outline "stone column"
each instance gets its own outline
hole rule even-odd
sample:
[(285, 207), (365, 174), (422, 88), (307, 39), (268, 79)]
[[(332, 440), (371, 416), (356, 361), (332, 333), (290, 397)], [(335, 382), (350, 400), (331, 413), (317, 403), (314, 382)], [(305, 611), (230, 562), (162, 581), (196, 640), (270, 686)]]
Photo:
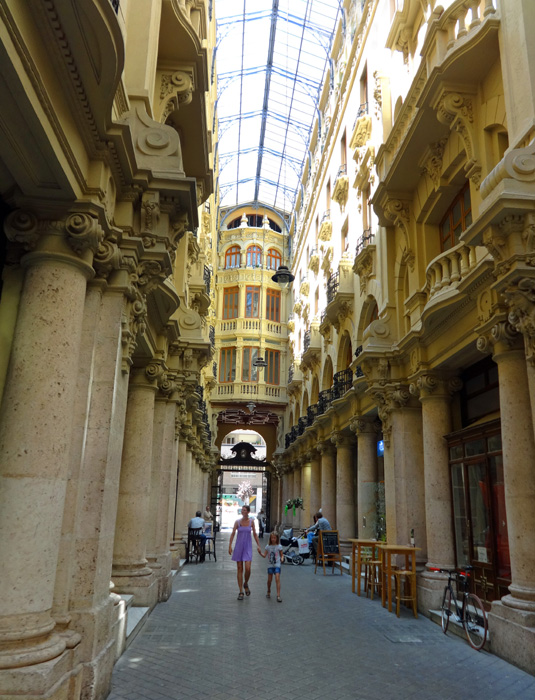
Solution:
[(305, 456), (301, 474), (301, 495), (303, 499), (303, 510), (301, 514), (301, 527), (309, 527), (312, 523), (310, 492), (311, 486), (311, 461), (312, 451), (308, 451)]
[(535, 666), (535, 536), (535, 471), (532, 457), (535, 453), (535, 448), (532, 424), (532, 408), (530, 403), (526, 364), (524, 350), (515, 343), (508, 324), (498, 324), (493, 328), (494, 344), (493, 359), (498, 363), (506, 510), (512, 582), (509, 587), (510, 593), (498, 601), (493, 602), (489, 622), (493, 650), (500, 656), (533, 673)]
[(185, 555), (185, 545), (184, 534), (185, 530), (187, 539), (187, 523), (189, 519), (186, 514), (188, 505), (186, 501), (185, 496), (189, 488), (191, 464), (191, 452), (188, 448), (187, 440), (189, 435), (189, 426), (183, 425), (180, 430), (180, 437), (178, 447), (178, 473), (177, 496), (177, 503), (174, 527), (174, 539), (181, 558)]
[[(302, 497), (302, 492), (301, 484), (302, 480), (301, 467), (301, 461), (299, 460), (295, 466), (294, 477), (293, 498)], [(295, 515), (293, 518), (293, 524), (295, 528), (299, 528), (301, 525), (301, 514), (302, 512), (300, 508), (296, 508)]]
[[(34, 673), (39, 675), (41, 686), (49, 688), (51, 683), (62, 685), (67, 668), (59, 662), (67, 643), (55, 630), (55, 622), (51, 615), (53, 603), (67, 482), (70, 475), (69, 450), (71, 443), (87, 279), (93, 275), (91, 250), (88, 246), (75, 255), (69, 244), (78, 231), (98, 243), (99, 229), (96, 221), (85, 215), (72, 215), (64, 222), (38, 222), (33, 216), (16, 210), (6, 218), (5, 231), (9, 240), (23, 243), (30, 252), (22, 257), (21, 264), (26, 270), (21, 296), (1, 409), (0, 442), (0, 587), (2, 594), (0, 621), (0, 668), (22, 668), (27, 678)], [(3, 685), (8, 694), (16, 687), (18, 672), (12, 671), (13, 688)], [(46, 668), (38, 665), (50, 660)]]
[(399, 544), (409, 544), (411, 530), (414, 529), (416, 546), (422, 550), (418, 552), (418, 557), (426, 561), (425, 501), (421, 410), (418, 405), (412, 404), (409, 392), (404, 387), (389, 389), (383, 397), (379, 412), (382, 421), (385, 445), (384, 467), (385, 471), (385, 493), (387, 540)]
[(176, 405), (172, 395), (176, 386), (164, 375), (158, 381), (160, 390), (155, 401), (151, 481), (147, 545), (147, 560), (158, 581), (158, 601), (168, 600), (171, 592), (171, 555), (169, 534), (169, 524), (170, 502), (174, 502), (176, 490), (170, 487), (176, 478), (175, 441), (175, 417)]
[[(80, 393), (78, 410), (75, 415), (79, 434), (73, 447), (72, 461), (80, 465), (76, 493), (73, 497), (74, 523), (67, 536), (70, 544), (69, 552), (68, 613), (71, 619), (70, 626), (81, 634), (81, 643), (77, 651), (84, 664), (83, 679), (84, 686), (91, 687), (94, 698), (107, 687), (117, 648), (118, 634), (112, 627), (123, 613), (118, 596), (110, 592), (110, 578), (112, 563), (128, 386), (128, 372), (122, 372), (123, 347), (121, 343), (122, 321), (125, 311), (124, 291), (127, 273), (121, 270), (108, 281), (109, 285), (100, 302), (94, 326), (91, 317), (96, 311), (87, 307), (92, 294), (87, 297), (85, 321), (87, 325), (84, 344), (92, 359), (86, 364), (80, 363), (79, 382)], [(60, 605), (56, 578), (56, 605)]]
[(445, 575), (430, 571), (430, 567), (453, 569), (455, 565), (455, 549), (451, 510), (451, 480), (448, 447), (444, 436), (452, 431), (451, 406), (451, 392), (461, 389), (461, 383), (459, 379), (443, 377), (436, 373), (429, 373), (419, 377), (415, 384), (411, 384), (410, 393), (419, 396), (422, 407), (422, 418), (426, 524), (427, 542), (427, 558), (426, 571), (419, 577), (418, 590), (419, 605), (425, 610), (440, 608), (443, 594)]
[(158, 590), (156, 578), (147, 563), (146, 551), (150, 492), (155, 396), (157, 389), (156, 383), (142, 369), (131, 373), (125, 428), (125, 435), (122, 459), (112, 575), (117, 592), (135, 595), (135, 605), (153, 607), (157, 601)]
[(317, 444), (317, 448), (321, 455), (321, 503), (322, 513), (327, 519), (333, 529), (337, 529), (336, 494), (336, 462), (334, 446), (328, 441), (322, 441)]
[(282, 496), (281, 507), (281, 522), (283, 526), (289, 524), (289, 518), (285, 511), (286, 502), (290, 497), (290, 483), (293, 489), (293, 474), (290, 470), (290, 466), (286, 464), (282, 479), (282, 488), (281, 492)]
[(307, 527), (308, 527), (312, 524), (314, 514), (318, 511), (321, 506), (322, 501), (321, 494), (321, 456), (315, 446), (310, 453), (310, 522), (308, 522)]
[(362, 539), (374, 539), (377, 535), (376, 523), (377, 515), (377, 488), (378, 484), (377, 463), (377, 429), (375, 420), (362, 417), (353, 422), (351, 428), (355, 430), (357, 437), (357, 513), (358, 517), (357, 524), (358, 537)]
[(331, 437), (331, 441), (336, 447), (336, 520), (340, 543), (347, 543), (347, 538), (355, 538), (355, 509), (354, 486), (354, 441), (352, 437), (336, 431)]

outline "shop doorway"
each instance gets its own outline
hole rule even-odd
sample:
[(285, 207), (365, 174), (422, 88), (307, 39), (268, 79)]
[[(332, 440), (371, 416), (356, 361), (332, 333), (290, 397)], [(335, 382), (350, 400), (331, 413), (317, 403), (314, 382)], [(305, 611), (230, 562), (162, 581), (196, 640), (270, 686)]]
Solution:
[(508, 594), (508, 586), (511, 582), (511, 576), (505, 500), (500, 420), (446, 435), (449, 450), (456, 557), (457, 567), (472, 565), (472, 590), (487, 604)]

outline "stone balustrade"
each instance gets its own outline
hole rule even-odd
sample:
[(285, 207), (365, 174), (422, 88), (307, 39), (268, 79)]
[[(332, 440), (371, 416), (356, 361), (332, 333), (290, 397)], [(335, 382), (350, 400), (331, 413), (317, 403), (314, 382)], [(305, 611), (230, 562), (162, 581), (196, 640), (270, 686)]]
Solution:
[(446, 288), (450, 288), (458, 286), (459, 282), (463, 279), (473, 270), (477, 263), (475, 248), (461, 243), (436, 257), (428, 266), (426, 272), (427, 285), (429, 290), (429, 300)]

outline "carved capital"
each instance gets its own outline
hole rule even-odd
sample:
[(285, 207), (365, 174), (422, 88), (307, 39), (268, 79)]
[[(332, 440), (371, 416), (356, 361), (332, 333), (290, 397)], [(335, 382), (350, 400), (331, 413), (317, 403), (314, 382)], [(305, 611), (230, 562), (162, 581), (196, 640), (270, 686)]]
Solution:
[(330, 442), (326, 441), (320, 441), (316, 444), (316, 448), (320, 455), (329, 454), (333, 452), (333, 446)]
[(7, 237), (11, 242), (22, 244), (25, 250), (29, 251), (34, 249), (39, 238), (38, 223), (37, 217), (31, 212), (19, 209), (10, 213), (6, 218), (4, 222), (4, 230)]
[(423, 400), (433, 397), (436, 398), (448, 398), (462, 387), (462, 381), (456, 377), (446, 377), (439, 374), (430, 372), (419, 376), (416, 382), (412, 383), (409, 388), (410, 394)]
[(516, 347), (521, 336), (509, 321), (504, 320), (498, 322), (491, 328), (490, 332), (479, 336), (476, 342), (477, 349), (482, 353), (487, 354), (500, 351), (500, 349), (512, 349)]

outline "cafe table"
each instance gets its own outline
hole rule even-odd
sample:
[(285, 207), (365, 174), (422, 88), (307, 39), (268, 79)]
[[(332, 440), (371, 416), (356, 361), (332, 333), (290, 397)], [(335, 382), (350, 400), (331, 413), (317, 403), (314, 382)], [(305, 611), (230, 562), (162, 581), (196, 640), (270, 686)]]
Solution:
[(374, 559), (374, 550), (379, 544), (383, 544), (374, 539), (351, 539), (347, 540), (352, 543), (352, 557), (351, 561), (352, 581), (352, 592), (355, 593), (355, 579), (357, 579), (357, 595), (360, 596), (361, 590), (361, 584), (360, 582), (361, 576), (362, 565), (368, 558), (363, 556), (362, 550), (368, 548), (372, 548), (372, 553), (371, 558)]
[(382, 600), (383, 608), (388, 600), (388, 610), (392, 612), (392, 573), (394, 568), (392, 565), (392, 558), (398, 555), (405, 555), (405, 570), (409, 570), (416, 574), (416, 554), (421, 548), (414, 547), (407, 545), (400, 545), (379, 543), (378, 547), (383, 553), (383, 584), (381, 588)]

